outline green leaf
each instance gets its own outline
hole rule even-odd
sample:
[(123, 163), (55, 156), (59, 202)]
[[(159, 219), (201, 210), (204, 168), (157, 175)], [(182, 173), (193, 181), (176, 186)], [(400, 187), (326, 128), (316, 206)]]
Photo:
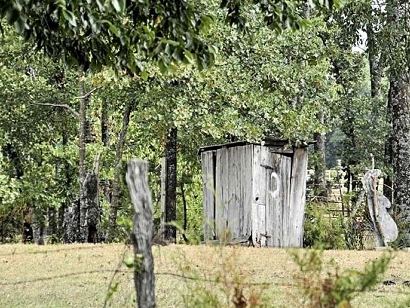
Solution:
[(133, 268), (134, 266), (134, 258), (133, 256), (129, 256), (123, 260), (123, 262), (127, 268)]
[(194, 63), (194, 59), (195, 59), (193, 55), (190, 51), (186, 50), (184, 52), (184, 63), (189, 64), (190, 64)]
[(127, 0), (112, 0), (111, 2), (115, 10), (120, 13), (123, 13), (125, 9), (126, 2), (125, 1)]
[(62, 11), (63, 15), (65, 19), (69, 22), (69, 24), (73, 26), (73, 27), (77, 27), (77, 24), (75, 15), (70, 11), (65, 9), (63, 10)]

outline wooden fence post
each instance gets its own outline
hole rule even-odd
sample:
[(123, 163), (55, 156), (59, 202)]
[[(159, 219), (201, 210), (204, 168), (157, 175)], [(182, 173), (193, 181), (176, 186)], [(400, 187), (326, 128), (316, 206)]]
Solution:
[(126, 178), (127, 183), (130, 193), (135, 212), (134, 216), (133, 237), (134, 254), (135, 258), (134, 279), (137, 297), (137, 307), (144, 308), (148, 308), (155, 307), (155, 289), (154, 266), (151, 245), (152, 247), (153, 226), (151, 193), (148, 184), (148, 162), (141, 160), (135, 159), (128, 162)]

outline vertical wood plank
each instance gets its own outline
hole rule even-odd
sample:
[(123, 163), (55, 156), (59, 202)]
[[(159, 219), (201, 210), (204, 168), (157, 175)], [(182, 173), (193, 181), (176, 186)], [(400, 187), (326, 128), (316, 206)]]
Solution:
[(211, 151), (201, 153), (202, 174), (203, 178), (203, 202), (204, 234), (204, 239), (207, 240), (213, 239), (215, 224), (214, 199), (215, 201), (214, 178), (214, 168), (213, 157), (214, 153)]
[(228, 231), (229, 231), (229, 222), (228, 218), (229, 213), (228, 210), (230, 199), (230, 184), (231, 186), (230, 179), (230, 172), (231, 166), (230, 168), (229, 152), (229, 148), (223, 148), (223, 184), (224, 186), (222, 198), (223, 200), (222, 204), (223, 208), (223, 227), (222, 231), (224, 236), (224, 240), (227, 240), (226, 236)]
[(237, 223), (236, 219), (235, 202), (234, 198), (236, 181), (235, 174), (234, 176), (236, 162), (235, 161), (235, 157), (236, 147), (227, 148), (227, 157), (228, 175), (226, 179), (225, 178), (228, 191), (226, 202), (227, 208), (227, 226), (231, 240), (236, 237), (236, 223)]
[(242, 175), (242, 182), (243, 208), (244, 214), (243, 233), (246, 237), (250, 237), (252, 233), (252, 215), (253, 193), (253, 172), (254, 150), (254, 145), (247, 145), (243, 153), (242, 162), (243, 166)]
[(215, 190), (215, 230), (216, 238), (219, 239), (221, 230), (223, 228), (223, 224), (222, 219), (223, 219), (223, 215), (222, 196), (223, 192), (222, 171), (223, 173), (222, 164), (222, 149), (218, 149), (216, 152), (216, 174), (215, 179), (216, 183)]
[(244, 231), (244, 224), (245, 218), (244, 205), (243, 184), (245, 180), (247, 180), (242, 177), (244, 167), (243, 160), (244, 153), (246, 150), (246, 146), (243, 146), (238, 149), (237, 154), (237, 162), (236, 175), (237, 179), (236, 194), (236, 199), (237, 197), (236, 203), (238, 210), (238, 237), (242, 238), (246, 236), (246, 234)]
[(279, 238), (278, 242), (278, 247), (288, 247), (289, 243), (290, 230), (292, 227), (292, 218), (290, 212), (291, 177), (292, 159), (291, 157), (283, 156), (282, 155), (280, 165), (281, 193), (280, 208), (277, 219), (281, 222), (278, 236)]
[(266, 226), (267, 242), (267, 246), (272, 247), (279, 247), (280, 231), (281, 233), (282, 223), (281, 219), (279, 219), (281, 210), (281, 201), (283, 197), (280, 173), (280, 169), (281, 155), (269, 151), (266, 162), (266, 188), (267, 190), (265, 198), (266, 198)]
[(233, 219), (230, 228), (231, 233), (234, 240), (240, 237), (239, 223), (240, 219), (240, 209), (238, 201), (239, 199), (237, 195), (238, 193), (238, 185), (240, 185), (240, 178), (238, 174), (239, 162), (239, 154), (242, 150), (243, 146), (234, 147), (230, 148), (230, 168), (231, 168), (229, 181), (230, 185), (230, 191), (231, 199), (229, 203), (230, 208), (229, 209), (230, 214), (229, 215), (229, 219)]
[(259, 241), (259, 232), (258, 215), (259, 217), (258, 210), (258, 202), (260, 202), (261, 194), (261, 177), (262, 177), (260, 164), (261, 162), (261, 145), (254, 145), (253, 150), (252, 174), (253, 183), (252, 188), (253, 189), (252, 196), (251, 221), (252, 221), (251, 225), (252, 233), (252, 242), (256, 245)]
[(291, 189), (290, 194), (290, 214), (292, 218), (292, 225), (289, 242), (289, 247), (303, 247), (303, 228), (306, 193), (307, 162), (308, 161), (307, 152), (307, 148), (295, 148), (292, 165)]

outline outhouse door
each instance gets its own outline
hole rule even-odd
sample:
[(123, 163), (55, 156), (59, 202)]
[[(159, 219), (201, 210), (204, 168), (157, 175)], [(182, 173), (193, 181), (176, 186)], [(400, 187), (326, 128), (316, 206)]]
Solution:
[(290, 205), (290, 188), (292, 161), (292, 153), (281, 153), (272, 148), (260, 146), (254, 146), (254, 173), (253, 177), (254, 181), (253, 185), (254, 189), (253, 215), (253, 233), (252, 235), (254, 243), (261, 246), (282, 247), (287, 245), (287, 236), (290, 230), (286, 230), (290, 227), (290, 217), (289, 213)]

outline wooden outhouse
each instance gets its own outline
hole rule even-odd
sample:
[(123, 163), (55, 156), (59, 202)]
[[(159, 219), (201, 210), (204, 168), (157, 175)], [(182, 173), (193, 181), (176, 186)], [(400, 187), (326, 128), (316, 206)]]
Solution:
[(267, 139), (261, 143), (236, 142), (220, 145), (208, 146), (200, 149), (203, 175), (203, 182), (204, 232), (205, 240), (220, 240), (228, 234), (230, 240), (251, 240), (255, 246), (282, 247), (303, 247), (303, 230), (307, 169), (307, 147), (291, 147), (286, 141)]

